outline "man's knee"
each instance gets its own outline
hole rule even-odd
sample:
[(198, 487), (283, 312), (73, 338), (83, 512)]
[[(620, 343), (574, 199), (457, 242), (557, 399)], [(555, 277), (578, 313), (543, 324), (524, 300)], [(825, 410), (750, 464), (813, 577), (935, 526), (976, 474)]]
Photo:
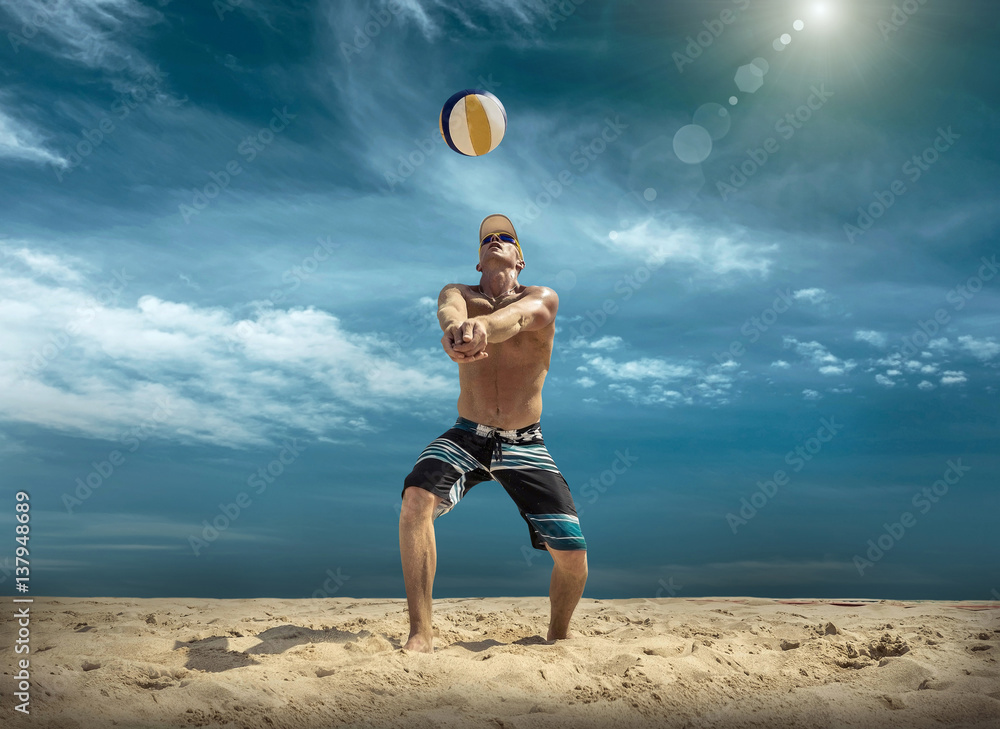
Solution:
[(559, 569), (578, 574), (586, 574), (588, 569), (587, 558), (587, 552), (585, 549), (575, 550), (558, 550), (546, 545), (549, 552), (552, 557), (555, 564)]
[(436, 506), (440, 500), (438, 496), (424, 489), (414, 486), (404, 488), (400, 516), (401, 520), (420, 520), (432, 517)]

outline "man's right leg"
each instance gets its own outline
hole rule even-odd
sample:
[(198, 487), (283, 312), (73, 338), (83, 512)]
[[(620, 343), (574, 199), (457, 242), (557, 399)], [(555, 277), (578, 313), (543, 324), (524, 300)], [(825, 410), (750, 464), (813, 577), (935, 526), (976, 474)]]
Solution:
[(422, 488), (411, 486), (404, 489), (399, 526), (400, 550), (409, 615), (410, 629), (408, 641), (401, 647), (405, 649), (433, 653), (432, 604), (432, 590), (436, 564), (436, 548), (433, 524), (433, 513), (439, 501), (437, 496)]

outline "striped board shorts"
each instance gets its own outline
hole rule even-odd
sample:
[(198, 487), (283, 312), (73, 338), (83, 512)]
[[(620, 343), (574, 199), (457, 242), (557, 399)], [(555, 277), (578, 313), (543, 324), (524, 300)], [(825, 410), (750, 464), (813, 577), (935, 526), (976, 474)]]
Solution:
[(532, 547), (546, 551), (546, 545), (557, 550), (586, 550), (586, 545), (568, 485), (545, 447), (539, 423), (515, 430), (501, 430), (459, 417), (453, 427), (431, 442), (419, 455), (412, 471), (405, 479), (403, 489), (413, 486), (429, 491), (440, 498), (433, 514), (433, 520), (453, 509), (473, 486), (488, 480), (498, 481), (512, 498), (528, 526)]

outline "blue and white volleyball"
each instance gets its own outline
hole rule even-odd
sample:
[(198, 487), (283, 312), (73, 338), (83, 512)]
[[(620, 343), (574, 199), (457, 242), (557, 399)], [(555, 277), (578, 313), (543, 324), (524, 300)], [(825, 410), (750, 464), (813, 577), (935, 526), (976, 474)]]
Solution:
[(500, 100), (494, 95), (484, 90), (466, 89), (451, 96), (443, 107), (439, 122), (442, 136), (450, 148), (459, 153), (468, 156), (481, 156), (495, 149), (503, 138), (507, 122), (506, 112)]

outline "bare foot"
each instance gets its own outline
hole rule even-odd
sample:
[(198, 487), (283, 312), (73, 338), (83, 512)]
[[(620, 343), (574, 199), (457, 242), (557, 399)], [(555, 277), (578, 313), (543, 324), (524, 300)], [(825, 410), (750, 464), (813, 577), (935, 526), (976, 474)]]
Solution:
[(411, 635), (407, 641), (400, 650), (407, 650), (426, 653), (433, 653), (433, 638), (427, 638), (418, 634), (416, 635)]
[(556, 636), (551, 629), (548, 632), (546, 640), (551, 641), (566, 639), (570, 639), (583, 637), (574, 630), (567, 630), (565, 635)]

